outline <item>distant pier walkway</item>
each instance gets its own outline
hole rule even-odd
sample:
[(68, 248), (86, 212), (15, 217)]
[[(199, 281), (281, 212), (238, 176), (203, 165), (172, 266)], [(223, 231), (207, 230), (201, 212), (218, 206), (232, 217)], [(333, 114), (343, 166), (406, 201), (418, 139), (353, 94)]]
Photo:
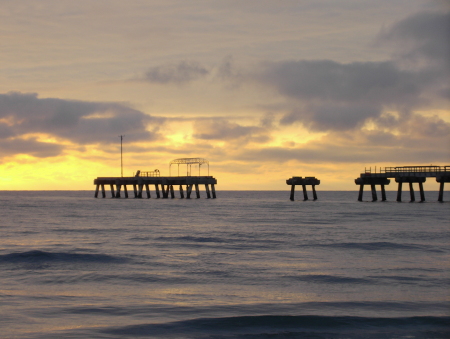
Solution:
[(411, 202), (415, 201), (415, 195), (413, 187), (413, 183), (418, 183), (419, 187), (421, 202), (425, 201), (425, 196), (423, 188), (423, 183), (427, 180), (425, 179), (433, 176), (440, 185), (438, 199), (441, 203), (443, 201), (444, 183), (450, 183), (450, 166), (405, 166), (380, 168), (381, 171), (372, 173), (370, 169), (361, 174), (359, 178), (355, 179), (355, 183), (360, 186), (358, 200), (362, 202), (364, 187), (366, 185), (370, 185), (372, 193), (372, 201), (378, 201), (375, 185), (381, 185), (382, 202), (386, 200), (385, 186), (390, 184), (390, 178), (394, 178), (398, 184), (397, 201), (402, 201), (402, 183), (408, 183), (409, 185)]
[[(95, 195), (96, 199), (101, 191), (102, 198), (106, 198), (105, 186), (109, 186), (112, 198), (129, 197), (127, 186), (132, 186), (134, 194), (134, 198), (143, 198), (144, 194), (147, 198), (151, 198), (151, 194), (150, 187), (154, 187), (156, 198), (175, 198), (175, 193), (174, 186), (179, 186), (178, 189), (180, 198), (191, 199), (191, 193), (195, 190), (196, 197), (200, 199), (200, 192), (199, 185), (204, 185), (205, 187), (207, 198), (216, 198), (215, 186), (218, 180), (211, 176), (192, 176), (176, 177), (142, 176), (138, 172), (138, 176), (130, 177), (99, 177), (94, 180), (94, 185), (96, 185)], [(185, 191), (183, 188), (185, 185)]]

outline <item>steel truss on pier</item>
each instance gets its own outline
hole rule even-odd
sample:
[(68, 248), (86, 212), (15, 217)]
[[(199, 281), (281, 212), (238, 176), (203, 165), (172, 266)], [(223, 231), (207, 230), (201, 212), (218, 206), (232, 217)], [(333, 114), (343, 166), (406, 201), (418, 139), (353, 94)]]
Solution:
[(208, 174), (207, 174), (209, 177), (209, 161), (203, 158), (179, 158), (171, 161), (169, 165), (169, 176), (171, 176), (171, 166), (173, 165), (177, 165), (178, 167), (178, 176), (180, 176), (180, 165), (186, 165), (186, 176), (191, 176), (192, 174), (192, 165), (198, 165), (198, 176), (200, 176), (201, 169), (201, 165), (206, 164), (207, 164), (208, 168)]

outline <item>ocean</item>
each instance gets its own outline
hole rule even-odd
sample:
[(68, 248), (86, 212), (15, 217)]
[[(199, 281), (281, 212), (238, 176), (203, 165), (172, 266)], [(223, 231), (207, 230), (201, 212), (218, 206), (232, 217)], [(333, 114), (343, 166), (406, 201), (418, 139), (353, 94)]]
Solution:
[(297, 192), (295, 201), (289, 201), (290, 191), (221, 191), (218, 186), (217, 199), (206, 199), (203, 190), (201, 199), (94, 199), (94, 191), (0, 191), (0, 338), (247, 338), (450, 338), (450, 226), (450, 195), (445, 192), (443, 204), (437, 201), (438, 192), (426, 192), (426, 203), (395, 202), (396, 192), (387, 192), (388, 202), (357, 202), (358, 191), (330, 192), (318, 191), (318, 201), (301, 201), (301, 192)]

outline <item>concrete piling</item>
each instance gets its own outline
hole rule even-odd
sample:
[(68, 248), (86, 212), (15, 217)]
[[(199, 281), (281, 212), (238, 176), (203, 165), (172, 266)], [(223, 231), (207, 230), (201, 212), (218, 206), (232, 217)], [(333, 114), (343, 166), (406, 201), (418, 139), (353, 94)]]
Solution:
[(303, 195), (304, 197), (304, 201), (307, 201), (308, 200), (308, 196), (306, 188), (306, 185), (304, 184), (302, 184)]
[(317, 194), (315, 189), (315, 185), (312, 185), (313, 199), (313, 200), (317, 200)]
[(412, 182), (409, 182), (410, 194), (410, 202), (414, 202), (415, 201), (415, 197), (414, 190)]
[(198, 184), (195, 184), (196, 196), (197, 199), (201, 198), (200, 197), (200, 193)]
[(421, 199), (420, 202), (424, 202), (425, 201), (425, 197), (424, 193), (423, 184), (422, 182), (419, 182), (419, 186), (420, 194)]
[(184, 194), (183, 187), (181, 184), (179, 187), (180, 194), (180, 198), (183, 199), (184, 199)]
[(402, 182), (400, 182), (402, 181), (398, 182), (397, 199), (396, 200), (397, 202), (401, 202), (402, 200), (401, 201), (402, 193)]
[(358, 197), (358, 201), (362, 201), (363, 197), (364, 186), (367, 185), (371, 185), (372, 201), (377, 201), (378, 199), (376, 189), (376, 185), (380, 185), (381, 187), (382, 195), (382, 199), (385, 199), (384, 186), (389, 184), (391, 180), (384, 178), (365, 177), (362, 177), (355, 179), (355, 184), (360, 185), (359, 193)]
[(371, 184), (372, 197), (372, 201), (376, 201), (378, 200), (377, 198), (377, 194), (376, 189), (374, 184)]
[(386, 201), (386, 197), (385, 186), (384, 184), (381, 185), (382, 201)]

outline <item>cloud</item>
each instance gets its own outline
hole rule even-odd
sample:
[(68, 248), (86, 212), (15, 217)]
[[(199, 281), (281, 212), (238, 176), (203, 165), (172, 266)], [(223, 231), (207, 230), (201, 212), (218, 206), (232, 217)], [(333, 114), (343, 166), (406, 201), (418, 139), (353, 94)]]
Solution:
[(319, 131), (352, 129), (363, 125), (368, 119), (380, 116), (386, 108), (405, 111), (425, 103), (425, 98), (421, 97), (424, 89), (432, 80), (425, 74), (400, 70), (393, 62), (372, 62), (343, 64), (329, 60), (312, 61), (301, 60), (299, 61), (283, 61), (272, 63), (265, 63), (259, 73), (254, 76), (255, 80), (259, 83), (274, 89), (289, 100), (293, 109), (279, 121), (283, 124), (291, 124), (295, 122), (301, 122), (306, 126), (313, 130)]
[(154, 134), (146, 130), (146, 126), (152, 123), (159, 124), (155, 119), (139, 111), (122, 104), (116, 103), (90, 102), (49, 98), (39, 99), (36, 94), (11, 92), (6, 94), (0, 94), (0, 119), (8, 120), (9, 130), (15, 134), (38, 133), (46, 133), (82, 144), (109, 142), (112, 137), (116, 138), (118, 134), (128, 134), (131, 140), (154, 140)]
[[(266, 127), (256, 126), (243, 126), (237, 123), (228, 121), (222, 118), (218, 118), (216, 119), (203, 119), (195, 121), (193, 137), (197, 139), (205, 140), (234, 141), (238, 140), (241, 143), (252, 142), (263, 143), (270, 140), (269, 131)], [(261, 123), (265, 124), (269, 123), (264, 118)]]
[[(397, 51), (397, 59), (379, 62), (363, 62), (341, 63), (330, 60), (287, 60), (275, 62), (265, 62), (252, 74), (247, 75), (249, 80), (273, 89), (286, 98), (287, 105), (292, 107), (281, 119), (279, 123), (287, 125), (299, 122), (313, 131), (349, 130), (362, 127), (368, 120), (378, 118), (385, 112), (391, 110), (399, 112), (406, 120), (413, 110), (444, 107), (435, 107), (443, 104), (438, 101), (443, 99), (448, 102), (450, 90), (449, 78), (450, 72), (450, 13), (423, 12), (404, 19), (384, 30), (377, 37), (377, 46), (392, 45)], [(406, 67), (411, 60), (420, 61), (420, 67)]]
[(344, 132), (340, 131), (329, 133), (320, 139), (291, 147), (271, 147), (263, 146), (257, 149), (242, 148), (239, 153), (235, 155), (235, 160), (250, 162), (270, 162), (285, 163), (289, 161), (296, 161), (307, 164), (324, 163), (342, 164), (347, 163), (406, 163), (413, 164), (446, 163), (450, 156), (449, 138), (450, 132), (450, 124), (436, 117), (425, 117), (418, 115), (413, 115), (407, 123), (390, 129), (383, 129), (348, 131)]
[[(123, 104), (102, 102), (90, 102), (49, 98), (41, 99), (36, 94), (13, 92), (5, 94), (0, 94), (0, 135), (3, 145), (8, 145), (9, 153), (15, 150), (20, 153), (28, 153), (34, 155), (38, 154), (55, 155), (64, 148), (48, 143), (44, 143), (31, 139), (26, 135), (35, 134), (45, 134), (58, 139), (67, 140), (74, 143), (83, 145), (92, 144), (108, 144), (117, 139), (118, 135), (124, 134), (129, 141), (151, 141), (158, 138), (157, 131), (161, 121)], [(6, 147), (2, 147), (2, 153), (6, 153)]]
[(4, 156), (7, 155), (25, 154), (30, 155), (34, 157), (43, 158), (56, 156), (60, 154), (63, 150), (63, 146), (55, 144), (42, 142), (37, 141), (34, 137), (30, 139), (24, 140), (19, 139), (17, 140), (3, 140), (0, 144), (0, 155)]
[(199, 64), (200, 63), (189, 61), (181, 61), (180, 63), (153, 67), (148, 70), (145, 74), (142, 80), (147, 82), (159, 84), (185, 84), (204, 77), (209, 74), (209, 70)]
[(417, 61), (424, 58), (428, 63), (436, 63), (444, 67), (444, 70), (450, 71), (450, 12), (443, 13), (441, 12), (420, 12), (396, 23), (387, 29), (383, 30), (377, 37), (377, 44), (388, 44), (394, 48), (400, 58), (404, 59)]

